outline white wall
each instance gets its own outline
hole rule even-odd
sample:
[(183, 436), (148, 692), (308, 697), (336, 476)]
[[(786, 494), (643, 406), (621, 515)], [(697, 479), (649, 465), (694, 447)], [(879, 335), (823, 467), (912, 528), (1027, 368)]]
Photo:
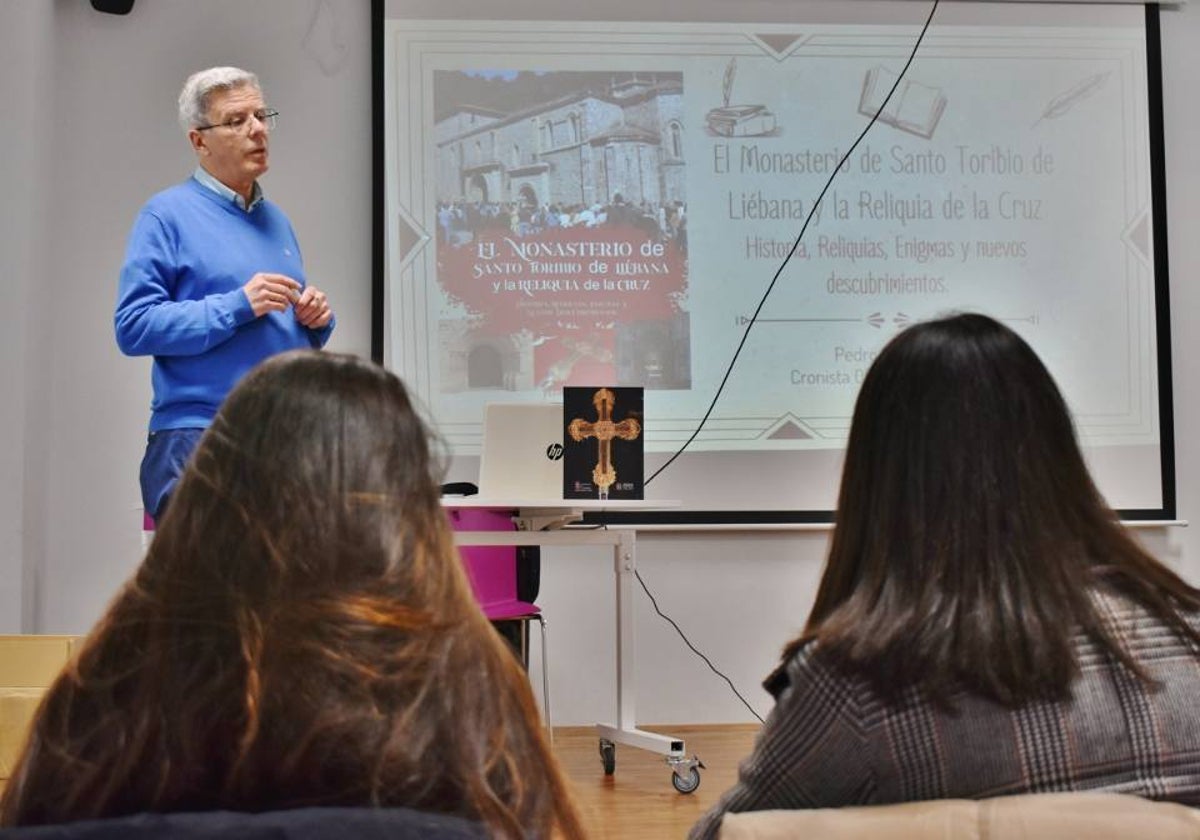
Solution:
[[(137, 478), (150, 402), (149, 360), (121, 357), (113, 341), (112, 312), (126, 237), (138, 208), (151, 194), (190, 175), (196, 161), (175, 119), (175, 99), (186, 75), (207, 65), (234, 64), (256, 71), (281, 118), (272, 146), (272, 171), (263, 179), (266, 192), (289, 212), (304, 251), (309, 279), (328, 293), (340, 320), (330, 348), (369, 354), (371, 194), (369, 4), (352, 0), (244, 2), (237, 0), (143, 0), (125, 17), (97, 13), (84, 1), (6, 0), (0, 7), (0, 91), (7, 123), (2, 178), (6, 205), (1, 240), (6, 280), (14, 277), (19, 297), (11, 300), (2, 341), (4, 387), (0, 410), (0, 552), (0, 631), (78, 632), (88, 627), (139, 558), (141, 512)], [(23, 610), (14, 609), (13, 591), (27, 595)]]
[(42, 106), (50, 94), (49, 73), (53, 64), (52, 5), (24, 3), (0, 11), (0, 55), (8, 67), (22, 68), (21, 72), (0, 72), (0, 112), (9, 114), (9, 125), (0, 159), (0, 181), (8, 198), (0, 231), (0, 277), (10, 305), (0, 333), (0, 562), (0, 632), (20, 629), (27, 587), (32, 585), (40, 552), (40, 535), (28, 527), (32, 522), (26, 494), (40, 489), (42, 471), (26, 434), (27, 422), (44, 405), (31, 386), (36, 348), (32, 347), (41, 318), (47, 307), (37, 287), (43, 215), (48, 208), (40, 189), (44, 144), (50, 111)]
[[(371, 108), (368, 3), (354, 0), (138, 0), (129, 17), (102, 16), (81, 0), (3, 0), (0, 4), (0, 109), (7, 121), (0, 161), (4, 207), (0, 244), (6, 323), (0, 334), (0, 625), (0, 631), (81, 632), (91, 624), (138, 559), (140, 512), (136, 476), (150, 399), (148, 360), (123, 358), (113, 344), (111, 315), (126, 234), (139, 205), (153, 192), (188, 175), (194, 162), (174, 121), (174, 99), (187, 73), (204, 66), (230, 62), (257, 71), (281, 116), (264, 188), (289, 213), (300, 237), (311, 279), (328, 291), (340, 317), (332, 348), (365, 354), (369, 351)], [(825, 533), (767, 532), (654, 534), (639, 539), (639, 568), (664, 609), (763, 712), (769, 700), (758, 686), (785, 641), (804, 623), (827, 545)], [(1200, 75), (1200, 2), (1162, 13), (1180, 518), (1200, 518), (1200, 446), (1190, 432), (1200, 424), (1200, 333), (1189, 320), (1200, 308), (1200, 240), (1190, 228), (1200, 216), (1199, 116), (1194, 106), (1194, 81)], [(579, 725), (613, 716), (613, 561), (604, 549), (582, 549), (545, 555), (542, 603), (549, 617), (555, 723)], [(639, 720), (650, 722), (742, 721), (750, 715), (637, 594)], [(1190, 528), (1146, 533), (1150, 548), (1193, 581), (1200, 580), (1200, 537)]]

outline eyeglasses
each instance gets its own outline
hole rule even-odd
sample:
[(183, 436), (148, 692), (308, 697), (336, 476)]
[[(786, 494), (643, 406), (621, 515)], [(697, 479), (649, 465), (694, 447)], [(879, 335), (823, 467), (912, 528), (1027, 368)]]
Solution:
[(220, 123), (196, 126), (194, 130), (203, 131), (215, 128), (227, 128), (236, 133), (245, 133), (249, 131), (251, 117), (261, 123), (266, 130), (271, 131), (276, 127), (279, 112), (272, 109), (257, 110), (250, 114), (239, 114), (224, 122)]

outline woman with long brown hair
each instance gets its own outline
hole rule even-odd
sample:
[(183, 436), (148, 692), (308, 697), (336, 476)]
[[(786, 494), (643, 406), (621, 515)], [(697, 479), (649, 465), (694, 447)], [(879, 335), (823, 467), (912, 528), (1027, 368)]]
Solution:
[(782, 664), (765, 684), (777, 702), (736, 785), (693, 830), (693, 837), (713, 837), (725, 812), (852, 805), (943, 798), (974, 798), (1040, 791), (1105, 790), (1200, 804), (1200, 593), (1144, 551), (1119, 524), (1090, 479), (1064, 400), (1039, 358), (1015, 332), (986, 316), (964, 314), (916, 325), (897, 335), (878, 356), (865, 379), (855, 407), (828, 561), (804, 633), (785, 648)]
[(193, 456), (143, 562), (47, 695), (0, 806), (0, 824), (9, 826), (65, 822), (146, 812), (267, 811), (305, 807), (403, 807), (466, 817), (500, 837), (584, 836), (566, 784), (546, 741), (524, 673), (473, 602), (441, 505), (430, 435), (396, 376), (354, 357), (303, 351), (276, 357), (253, 370), (231, 394)]

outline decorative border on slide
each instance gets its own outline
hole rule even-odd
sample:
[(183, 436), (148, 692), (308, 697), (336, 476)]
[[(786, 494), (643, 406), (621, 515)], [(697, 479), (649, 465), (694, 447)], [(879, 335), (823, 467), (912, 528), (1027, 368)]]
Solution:
[[(390, 311), (386, 322), (401, 327), (389, 340), (390, 362), (428, 406), (441, 406), (435, 355), (428, 350), (438, 343), (436, 261), (430, 233), (437, 200), (428, 139), (433, 118), (430, 79), (434, 69), (484, 65), (592, 70), (604, 54), (637, 59), (641, 66), (677, 70), (672, 60), (696, 56), (747, 57), (766, 55), (779, 62), (811, 55), (901, 56), (911, 45), (909, 33), (889, 28), (848, 37), (819, 27), (797, 34), (795, 26), (680, 24), (660, 33), (640, 24), (588, 23), (386, 21), (384, 46), (397, 97), (385, 104), (385, 130), (391, 138), (386, 165), (388, 264), (385, 274)], [(1150, 190), (1145, 115), (1127, 117), (1123, 152), (1124, 178), (1132, 187), (1125, 199), (1127, 227), (1118, 233), (1129, 246), (1123, 268), (1128, 320), (1103, 331), (1107, 347), (1118, 341), (1125, 349), (1124, 366), (1112, 374), (1109, 409), (1075, 414), (1081, 436), (1114, 444), (1156, 442), (1159, 432), (1153, 260), (1145, 245), (1152, 233), (1148, 210)], [(1022, 33), (958, 36), (931, 34), (920, 58), (926, 68), (939, 59), (969, 56), (1017, 61), (1052, 57), (1094, 63), (1098, 58), (1112, 62), (1112, 84), (1119, 86), (1123, 107), (1132, 109), (1137, 100), (1132, 91), (1142, 84), (1139, 49), (1120, 39), (1103, 55), (1058, 36)], [(842, 416), (806, 415), (786, 408), (769, 415), (714, 415), (693, 445), (693, 449), (759, 449), (765, 437), (781, 447), (840, 446), (849, 428), (850, 406)], [(694, 416), (648, 417), (647, 450), (664, 450), (685, 439), (701, 418), (699, 407)], [(481, 420), (454, 416), (451, 412), (438, 423), (457, 453), (477, 452)], [(866, 328), (893, 330), (919, 314), (870, 310), (858, 317)], [(1036, 345), (1037, 315), (1013, 313), (1012, 321), (1029, 324), (1024, 334)], [(694, 373), (693, 387), (703, 392), (711, 373)], [(1063, 319), (1066, 313), (1049, 313), (1051, 320)]]

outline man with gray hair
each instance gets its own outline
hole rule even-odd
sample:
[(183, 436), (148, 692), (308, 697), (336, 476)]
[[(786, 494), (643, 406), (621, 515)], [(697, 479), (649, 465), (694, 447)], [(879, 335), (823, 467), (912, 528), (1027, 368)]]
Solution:
[(161, 514), (175, 482), (203, 430), (209, 425), (226, 395), (245, 373), (268, 356), (294, 348), (322, 348), (334, 328), (334, 317), (325, 294), (306, 280), (299, 247), (289, 220), (278, 207), (264, 198), (258, 179), (267, 171), (269, 139), (279, 113), (267, 106), (256, 75), (233, 67), (217, 67), (198, 72), (187, 79), (179, 98), (179, 118), (199, 163), (191, 178), (152, 197), (141, 210), (131, 232), (120, 280), (114, 321), (118, 346), (127, 355), (152, 355), (153, 394), (148, 441), (140, 475), (145, 511), (155, 518)]

